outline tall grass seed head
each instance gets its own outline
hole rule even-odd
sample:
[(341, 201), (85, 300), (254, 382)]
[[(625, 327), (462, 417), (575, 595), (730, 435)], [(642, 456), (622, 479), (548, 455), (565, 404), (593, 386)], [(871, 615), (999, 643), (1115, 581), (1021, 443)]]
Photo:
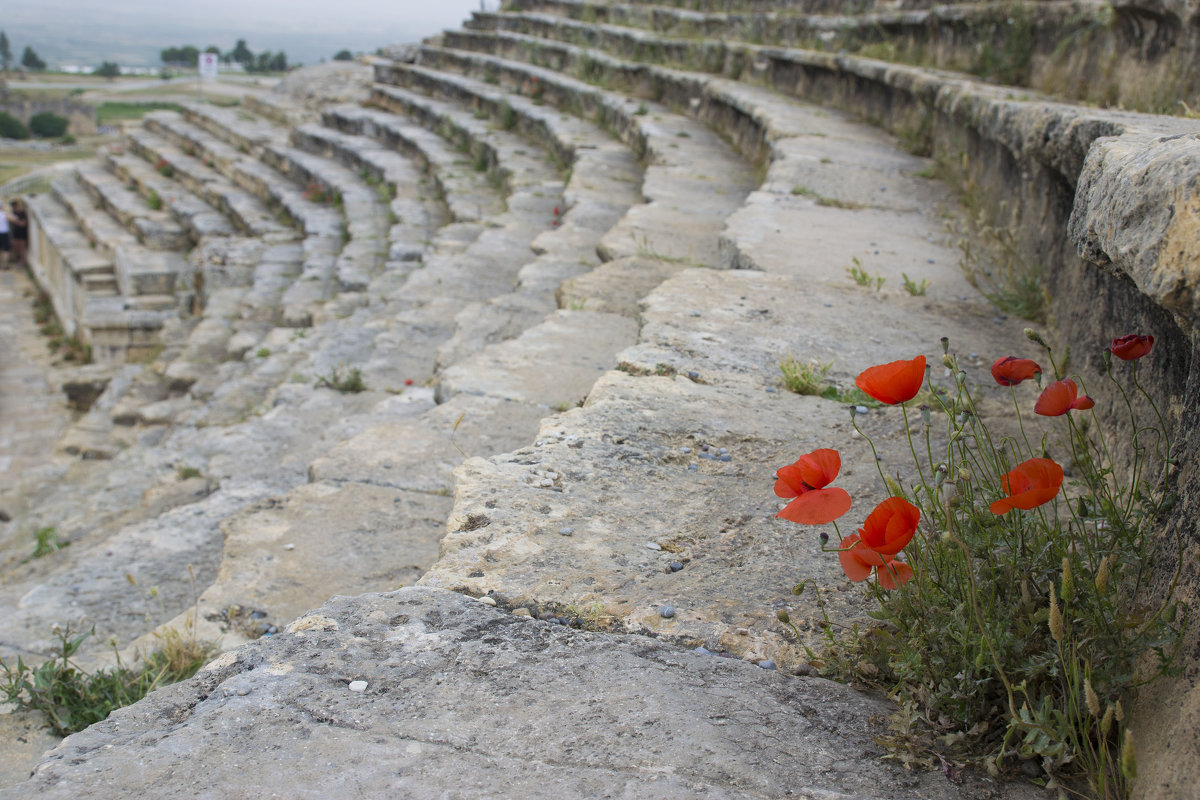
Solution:
[(1038, 332), (1032, 328), (1025, 328), (1023, 332), (1027, 339), (1043, 347), (1048, 349), (1049, 347), (1039, 332)]
[(1137, 775), (1136, 759), (1133, 734), (1131, 729), (1126, 728), (1125, 732), (1120, 761), (1121, 771), (1124, 777), (1128, 780), (1134, 779)]
[(1101, 707), (1099, 698), (1090, 681), (1090, 677), (1085, 677), (1084, 684), (1084, 699), (1089, 712), (1093, 717), (1098, 719), (1101, 715), (1100, 711)]
[(1097, 591), (1103, 592), (1107, 586), (1110, 576), (1109, 556), (1102, 557), (1102, 559), (1094, 581)]
[(1053, 583), (1050, 587), (1050, 602), (1048, 622), (1049, 629), (1054, 640), (1061, 643), (1064, 633), (1064, 626), (1061, 612)]
[(1070, 602), (1074, 596), (1074, 580), (1069, 557), (1064, 556), (1062, 562), (1061, 597), (1064, 602)]

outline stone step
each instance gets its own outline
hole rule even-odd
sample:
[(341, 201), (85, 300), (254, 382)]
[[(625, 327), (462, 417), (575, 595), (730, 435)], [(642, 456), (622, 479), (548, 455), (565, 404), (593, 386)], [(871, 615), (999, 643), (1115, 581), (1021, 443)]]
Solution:
[[(163, 162), (172, 169), (175, 179), (211, 205), (225, 213), (241, 233), (253, 236), (277, 236), (288, 233), (288, 228), (276, 220), (275, 215), (255, 198), (234, 185), (219, 172), (174, 144), (169, 143), (168, 139), (191, 141), (180, 137), (171, 137), (168, 126), (175, 121), (161, 114), (158, 118), (147, 115), (146, 125), (154, 125), (157, 134), (144, 130), (134, 130), (126, 134), (126, 140), (131, 150), (152, 164)], [(183, 144), (185, 148), (192, 149), (191, 144)]]
[[(389, 593), (335, 598), (279, 633), (215, 660), (193, 680), (167, 688), (60, 744), (26, 784), (0, 791), (2, 800), (36, 796), (50, 800), (135, 795), (149, 784), (195, 794), (261, 795), (264, 777), (276, 786), (299, 787), (313, 796), (495, 796), (571, 800), (608, 795), (673, 800), (692, 797), (797, 797), (827, 800), (946, 800), (987, 795), (1030, 800), (1045, 793), (1017, 783), (1001, 786), (968, 774), (953, 783), (938, 771), (915, 773), (881, 757), (882, 718), (893, 711), (888, 702), (826, 680), (786, 678), (775, 672), (638, 638), (597, 634), (502, 613), (470, 598), (420, 587)], [(348, 792), (345, 774), (312, 757), (248, 772), (240, 754), (295, 751), (296, 745), (337, 758), (356, 778)], [(547, 752), (570, 755), (531, 758), (526, 735)], [(163, 719), (171, 719), (172, 747), (161, 746)], [(497, 730), (520, 732), (519, 736), (496, 736)], [(269, 531), (261, 547), (273, 548)]]
[(445, 202), (451, 219), (457, 222), (476, 222), (488, 215), (498, 213), (503, 209), (503, 200), (498, 190), (488, 183), (486, 176), (476, 171), (439, 136), (418, 126), (407, 123), (396, 115), (357, 106), (337, 106), (324, 112), (323, 119), (325, 125), (345, 133), (364, 136), (375, 140), (387, 147), (416, 159), (424, 165), (435, 192)]
[(51, 180), (50, 193), (74, 218), (79, 229), (86, 238), (88, 244), (111, 259), (121, 247), (138, 244), (136, 237), (102, 209), (81, 186), (75, 173), (71, 173)]
[(149, 201), (139, 194), (136, 187), (122, 180), (99, 164), (85, 162), (76, 166), (76, 177), (81, 187), (96, 205), (114, 217), (148, 249), (162, 251), (176, 251), (185, 249), (190, 245), (186, 231), (172, 217), (170, 213), (152, 207)]
[(418, 184), (424, 179), (421, 170), (409, 159), (369, 138), (347, 134), (315, 123), (308, 123), (292, 129), (292, 140), (298, 148), (336, 159), (349, 168), (356, 170), (368, 185), (375, 187), (381, 202), (388, 206), (393, 223), (388, 233), (388, 261), (416, 261), (422, 257), (427, 243), (446, 220), (445, 207), (431, 198), (422, 198)]
[(199, 103), (187, 103), (182, 106), (182, 115), (185, 120), (205, 130), (243, 153), (257, 157), (260, 149), (269, 144), (282, 144), (286, 142), (286, 133), (275, 124), (261, 119), (239, 108), (231, 108)]
[(108, 167), (118, 179), (134, 186), (147, 202), (161, 204), (187, 233), (193, 244), (205, 236), (226, 236), (234, 234), (234, 226), (226, 216), (193, 193), (182, 184), (167, 177), (165, 173), (173, 175), (175, 169), (165, 160), (158, 161), (163, 165), (157, 169), (143, 159), (109, 152), (106, 157)]
[[(561, 304), (633, 315), (638, 298), (675, 271), (688, 265), (719, 265), (718, 235), (726, 217), (738, 208), (754, 182), (753, 169), (726, 144), (699, 123), (653, 103), (637, 103), (624, 97), (541, 68), (471, 52), (425, 47), (422, 61), (466, 75), (482, 75), (510, 88), (545, 96), (534, 98), (572, 109), (581, 109), (614, 129), (647, 164), (641, 192), (648, 202), (634, 208), (602, 238), (597, 250), (606, 263), (559, 294)], [(377, 65), (377, 76), (386, 81), (406, 82), (454, 95), (476, 90), (479, 82), (406, 64)], [(701, 173), (695, 169), (696, 163), (705, 165)]]

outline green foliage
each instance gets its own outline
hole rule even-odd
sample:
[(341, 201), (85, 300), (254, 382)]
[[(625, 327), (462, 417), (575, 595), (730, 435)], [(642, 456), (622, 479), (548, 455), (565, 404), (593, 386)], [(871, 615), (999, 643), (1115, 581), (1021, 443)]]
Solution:
[(121, 75), (120, 66), (116, 62), (104, 61), (101, 65), (93, 70), (93, 74), (102, 77), (113, 79)]
[(875, 276), (871, 276), (863, 267), (860, 260), (856, 257), (852, 257), (853, 265), (845, 270), (848, 276), (860, 287), (868, 288), (873, 285), (876, 291), (880, 291), (886, 280), (883, 276), (877, 273)]
[(163, 110), (182, 111), (182, 106), (177, 103), (158, 101), (150, 101), (139, 103), (116, 101), (107, 101), (97, 106), (97, 123), (101, 125), (109, 124), (115, 121), (138, 119), (151, 111)]
[(784, 385), (787, 390), (800, 395), (820, 395), (825, 388), (824, 379), (832, 366), (833, 362), (821, 363), (815, 360), (811, 360), (807, 362), (797, 362), (790, 352), (780, 364)]
[(361, 370), (356, 367), (352, 367), (343, 374), (341, 367), (333, 367), (327, 376), (320, 376), (314, 386), (318, 388), (330, 388), (342, 393), (359, 393), (367, 389)]
[(26, 46), (22, 56), (22, 64), (25, 68), (36, 71), (40, 71), (46, 69), (46, 63), (39, 58), (31, 46)]
[(35, 532), (35, 548), (32, 554), (31, 558), (41, 558), (66, 547), (71, 543), (63, 541), (58, 538), (56, 530), (53, 526), (47, 526), (39, 529)]
[(923, 279), (918, 283), (909, 278), (907, 274), (902, 272), (903, 287), (906, 292), (912, 296), (924, 296), (931, 282), (927, 279)]
[(186, 480), (202, 476), (201, 470), (188, 466), (179, 466), (177, 473), (179, 480)]
[[(1005, 760), (1037, 759), (1053, 784), (1073, 794), (1072, 781), (1084, 780), (1093, 797), (1124, 798), (1132, 768), (1132, 738), (1124, 711), (1137, 687), (1178, 671), (1176, 656), (1190, 612), (1174, 595), (1183, 561), (1183, 539), (1163, 539), (1162, 525), (1175, 497), (1177, 458), (1159, 407), (1138, 381), (1136, 363), (1106, 364), (1105, 375), (1124, 404), (1132, 437), (1124, 450), (1134, 461), (1124, 470), (1109, 455), (1122, 449), (1103, 431), (1099, 414), (1076, 409), (1057, 416), (1054, 431), (1032, 438), (1021, 412), (1038, 395), (1027, 388), (1011, 387), (1015, 414), (1008, 420), (980, 418), (978, 397), (947, 345), (946, 363), (953, 384), (937, 392), (929, 379), (929, 401), (944, 414), (945, 434), (935, 437), (929, 408), (922, 407), (920, 420), (905, 419), (912, 460), (905, 477), (878, 472), (890, 495), (904, 497), (920, 509), (920, 523), (903, 553), (913, 579), (890, 592), (875, 586), (877, 628), (830, 635), (825, 671), (884, 687), (898, 696), (902, 710), (896, 719), (903, 730), (922, 719), (953, 759), (978, 759), (994, 770)], [(1033, 463), (1052, 463), (1055, 457), (1067, 465), (1068, 480), (1049, 478), (1051, 493), (1009, 504), (1028, 490), (1005, 477)], [(1148, 594), (1156, 552), (1176, 567), (1160, 594)], [(1030, 340), (1042, 346), (1053, 378), (1063, 378), (1062, 366), (1039, 333), (1026, 331)], [(1133, 396), (1154, 412), (1150, 425), (1137, 421)], [(932, 443), (938, 439), (950, 442), (943, 452)]]
[(186, 45), (181, 47), (168, 47), (160, 52), (160, 58), (163, 63), (167, 65), (179, 67), (196, 67), (198, 64), (200, 51), (194, 46)]
[(48, 112), (40, 112), (30, 117), (29, 128), (31, 133), (37, 138), (55, 138), (63, 136), (66, 132), (69, 122), (67, 118)]
[(60, 644), (52, 657), (35, 668), (28, 666), (19, 656), (15, 665), (0, 662), (0, 692), (20, 710), (39, 711), (57, 735), (66, 736), (105, 719), (113, 709), (134, 703), (156, 688), (191, 677), (213, 653), (213, 647), (183, 637), (173, 629), (162, 636), (162, 647), (143, 661), (137, 668), (127, 668), (118, 663), (115, 668), (88, 673), (81, 670), (71, 660), (92, 631), (74, 636), (69, 627), (55, 630)]
[(507, 131), (512, 130), (516, 127), (518, 120), (516, 112), (507, 101), (501, 102), (499, 118), (501, 128)]
[[(1028, 261), (1017, 239), (1017, 228), (1011, 225), (993, 224), (983, 201), (982, 191), (969, 179), (964, 185), (963, 203), (970, 215), (966, 222), (951, 222), (949, 228), (961, 253), (959, 265), (967, 281), (1000, 310), (1031, 321), (1044, 322), (1049, 296), (1042, 285), (1042, 265)], [(1000, 214), (1007, 214), (1007, 206), (1001, 203)]]
[(161, 198), (155, 190), (151, 189), (145, 199), (148, 207), (152, 210), (161, 210), (163, 203)]
[(12, 55), (11, 46), (5, 31), (0, 31), (0, 65), (6, 73), (10, 69), (12, 62)]
[(343, 49), (334, 54), (333, 60), (338, 61), (352, 61), (354, 57), (351, 51), (347, 49)]
[(11, 139), (22, 140), (30, 138), (30, 132), (27, 126), (18, 119), (6, 111), (0, 110), (0, 137)]

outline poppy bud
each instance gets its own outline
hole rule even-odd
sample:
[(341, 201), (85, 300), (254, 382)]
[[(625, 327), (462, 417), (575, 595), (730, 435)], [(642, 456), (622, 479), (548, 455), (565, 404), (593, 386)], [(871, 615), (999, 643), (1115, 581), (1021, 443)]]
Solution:
[(1040, 334), (1035, 330), (1031, 328), (1025, 328), (1023, 332), (1027, 339), (1042, 346), (1047, 348), (1049, 347)]
[(1064, 556), (1062, 563), (1061, 596), (1064, 602), (1069, 602), (1073, 599), (1074, 593), (1074, 581), (1069, 558)]
[(1094, 718), (1100, 718), (1100, 702), (1098, 696), (1093, 688), (1089, 677), (1085, 677), (1084, 686), (1084, 699), (1089, 712)]
[(942, 360), (942, 364), (948, 369), (953, 369), (955, 365), (954, 363), (954, 359), (947, 354), (944, 354)]
[(931, 411), (928, 405), (923, 404), (919, 408), (923, 422), (928, 426), (931, 422)]
[(940, 341), (944, 354), (948, 353), (949, 342), (949, 338), (944, 336), (940, 338)]
[(1048, 625), (1050, 631), (1053, 639), (1057, 642), (1061, 643), (1064, 633), (1063, 618), (1058, 603), (1053, 584), (1051, 584), (1050, 591), (1050, 603)]
[(959, 467), (958, 472), (958, 479), (965, 482), (970, 480), (971, 474), (969, 470), (965, 467)]
[(823, 545), (827, 544), (829, 540), (829, 534), (823, 530), (819, 535), (819, 538), (822, 544)]
[(946, 481), (948, 474), (948, 470), (944, 464), (939, 464), (934, 471), (935, 485), (940, 486)]
[(782, 609), (778, 611), (776, 616), (779, 621), (785, 623), (790, 623), (790, 618), (788, 612)]
[(1124, 777), (1128, 780), (1136, 779), (1137, 771), (1133, 735), (1131, 730), (1127, 728), (1125, 731), (1124, 741), (1121, 751), (1121, 771)]

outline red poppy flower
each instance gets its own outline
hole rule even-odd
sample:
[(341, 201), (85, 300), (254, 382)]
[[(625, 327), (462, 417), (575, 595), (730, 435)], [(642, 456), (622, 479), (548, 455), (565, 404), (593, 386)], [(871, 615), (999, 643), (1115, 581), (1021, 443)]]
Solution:
[(859, 533), (864, 545), (886, 557), (895, 555), (907, 545), (915, 533), (920, 517), (919, 509), (901, 497), (889, 497), (880, 503), (866, 519)]
[(1035, 458), (1023, 462), (1002, 477), (1002, 486), (1008, 497), (993, 502), (990, 507), (992, 513), (1002, 515), (1014, 508), (1030, 510), (1052, 500), (1060, 490), (1064, 475), (1062, 467), (1052, 460), (1043, 458)]
[(1041, 373), (1042, 369), (1037, 363), (1029, 359), (1024, 359), (1011, 356), (1007, 356), (996, 360), (992, 366), (991, 373), (994, 379), (999, 385), (1006, 386), (1016, 385)]
[(924, 380), (926, 367), (926, 358), (922, 355), (910, 360), (900, 360), (868, 368), (857, 377), (856, 384), (864, 392), (876, 400), (889, 405), (896, 405), (911, 399), (918, 393)]
[(1035, 405), (1035, 413), (1045, 416), (1060, 416), (1071, 410), (1085, 410), (1094, 407), (1094, 401), (1088, 396), (1078, 396), (1078, 388), (1073, 380), (1065, 379), (1049, 384), (1040, 395)]
[(1150, 335), (1138, 335), (1130, 334), (1113, 340), (1109, 349), (1113, 355), (1124, 360), (1135, 360), (1149, 353), (1154, 343), (1154, 337)]
[(825, 488), (836, 478), (840, 468), (840, 454), (834, 449), (819, 449), (800, 457), (794, 464), (779, 469), (774, 490), (777, 496), (784, 498), (797, 498), (778, 513), (777, 517), (801, 524), (817, 525), (830, 523), (847, 512), (851, 505), (851, 498), (845, 490), (835, 487)]
[(884, 557), (861, 542), (859, 534), (854, 534), (843, 539), (839, 549), (839, 560), (844, 572), (850, 580), (857, 582), (864, 580), (876, 569), (880, 587), (890, 590), (894, 589), (912, 579), (913, 573), (911, 567), (899, 560)]

